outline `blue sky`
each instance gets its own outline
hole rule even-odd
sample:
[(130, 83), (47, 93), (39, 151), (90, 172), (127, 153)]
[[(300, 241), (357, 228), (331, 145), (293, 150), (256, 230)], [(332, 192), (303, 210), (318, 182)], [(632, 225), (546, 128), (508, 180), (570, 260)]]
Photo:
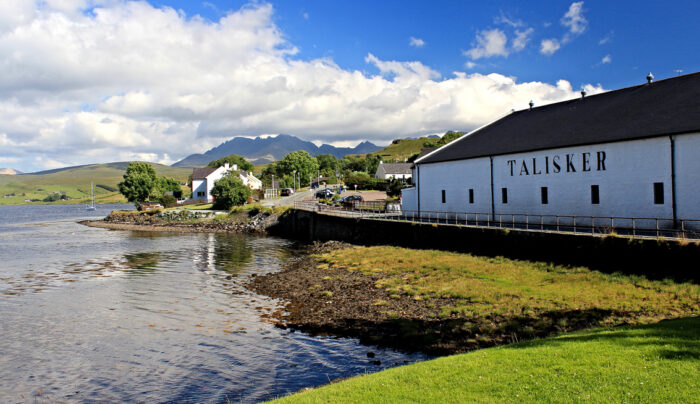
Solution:
[[(516, 77), (524, 81), (543, 81), (553, 83), (562, 78), (570, 81), (575, 89), (586, 83), (598, 83), (608, 90), (638, 84), (650, 70), (659, 78), (672, 76), (679, 69), (686, 73), (700, 70), (700, 1), (583, 1), (583, 14), (587, 22), (584, 32), (572, 39), (551, 56), (540, 53), (540, 43), (543, 39), (564, 37), (568, 29), (559, 22), (573, 2), (561, 1), (380, 1), (272, 1), (275, 11), (274, 19), (288, 40), (299, 48), (298, 58), (308, 59), (330, 57), (343, 68), (361, 70), (372, 74), (378, 71), (364, 61), (368, 52), (384, 60), (416, 60), (438, 71), (445, 77), (456, 71), (487, 73), (495, 72)], [(510, 37), (517, 30), (522, 30), (533, 28), (531, 39), (522, 51), (503, 56), (495, 56), (474, 61), (462, 53), (474, 47), (476, 35), (483, 30), (500, 29)], [(245, 6), (249, 2), (212, 0), (205, 2), (181, 1), (154, 1), (154, 5), (172, 7), (216, 21), (228, 12)], [(425, 44), (421, 47), (409, 46), (410, 37), (422, 39)], [(470, 60), (478, 64), (469, 70), (464, 64)], [(509, 22), (523, 25), (514, 28)], [(610, 62), (602, 62), (607, 55)]]
[(141, 160), (170, 164), (192, 153), (201, 153), (233, 137), (288, 134), (318, 143), (351, 146), (366, 140), (385, 145), (395, 138), (444, 133), (448, 130), (469, 131), (527, 105), (530, 100), (539, 105), (575, 98), (583, 87), (589, 94), (643, 83), (650, 70), (658, 79), (700, 71), (700, 1), (508, 1), (266, 1), (210, 0), (205, 2), (176, 0), (3, 0), (0, 4), (0, 142), (0, 167), (12, 167), (27, 172), (73, 165), (115, 161)]

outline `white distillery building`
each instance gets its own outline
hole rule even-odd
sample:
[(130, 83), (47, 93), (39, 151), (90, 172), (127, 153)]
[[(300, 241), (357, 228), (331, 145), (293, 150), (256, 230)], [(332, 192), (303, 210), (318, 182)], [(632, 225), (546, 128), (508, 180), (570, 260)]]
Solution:
[(240, 178), (243, 184), (254, 190), (258, 190), (262, 188), (262, 182), (250, 173), (245, 171), (238, 171), (236, 163), (232, 166), (225, 162), (224, 166), (216, 168), (197, 168), (193, 169), (192, 188), (192, 199), (212, 202), (213, 198), (211, 194), (215, 182), (221, 178), (230, 171), (238, 172)]
[(514, 112), (418, 159), (414, 166), (415, 187), (402, 190), (402, 207), (405, 213), (413, 211), (424, 217), (435, 211), (485, 214), (496, 220), (506, 215), (548, 215), (542, 220), (552, 222), (554, 215), (571, 216), (663, 219), (663, 226), (677, 226), (679, 220), (700, 219), (700, 72), (653, 82), (651, 73), (646, 84), (589, 96), (582, 92), (581, 98), (533, 108)]
[(384, 163), (380, 161), (374, 178), (384, 180), (401, 179), (407, 181), (412, 177), (412, 163)]

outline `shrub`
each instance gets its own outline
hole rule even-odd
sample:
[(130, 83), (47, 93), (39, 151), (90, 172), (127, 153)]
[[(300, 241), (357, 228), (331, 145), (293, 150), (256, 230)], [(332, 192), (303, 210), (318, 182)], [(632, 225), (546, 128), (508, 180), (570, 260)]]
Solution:
[(241, 181), (237, 172), (229, 172), (229, 173), (217, 181), (215, 183), (211, 193), (215, 199), (213, 208), (217, 209), (228, 210), (237, 205), (243, 205), (250, 196), (251, 192), (249, 188)]

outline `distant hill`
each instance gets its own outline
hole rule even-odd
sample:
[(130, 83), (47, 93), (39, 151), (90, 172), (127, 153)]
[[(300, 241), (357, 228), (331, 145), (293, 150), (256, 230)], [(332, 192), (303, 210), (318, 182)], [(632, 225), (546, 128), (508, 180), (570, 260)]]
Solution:
[(0, 175), (13, 175), (22, 174), (22, 172), (21, 171), (10, 168), (0, 168)]
[(378, 155), (386, 162), (392, 162), (397, 161), (401, 162), (415, 154), (420, 153), (423, 148), (426, 141), (434, 141), (436, 137), (433, 136), (429, 137), (424, 137), (416, 139), (394, 139), (391, 144), (386, 147), (370, 154)]
[(299, 150), (304, 150), (313, 156), (320, 154), (333, 154), (337, 159), (349, 154), (366, 154), (382, 149), (370, 142), (363, 142), (353, 148), (340, 148), (325, 144), (319, 147), (311, 142), (300, 139), (294, 136), (281, 134), (275, 137), (263, 138), (259, 137), (254, 139), (239, 137), (235, 137), (202, 154), (193, 154), (171, 165), (175, 167), (205, 167), (209, 162), (226, 156), (230, 154), (237, 154), (243, 156), (255, 165), (259, 165), (282, 159), (288, 153)]
[(394, 139), (391, 144), (384, 148), (371, 154), (380, 156), (384, 162), (404, 161), (413, 156), (425, 151), (426, 153), (445, 144), (449, 143), (462, 136), (465, 132), (456, 132), (450, 131), (441, 137), (436, 135), (431, 135), (426, 137), (416, 138)]
[[(90, 195), (90, 185), (92, 181), (95, 186), (95, 194), (98, 203), (112, 203), (127, 202), (117, 191), (117, 184), (123, 179), (124, 171), (129, 162), (116, 162), (114, 163), (85, 165), (61, 168), (28, 174), (0, 176), (0, 205), (15, 204), (20, 204), (33, 199), (43, 199), (51, 193), (64, 193), (71, 198), (70, 202), (86, 202)], [(192, 173), (191, 169), (177, 168), (154, 163), (149, 163), (155, 168), (157, 175), (172, 177), (181, 182), (187, 182), (188, 176)]]

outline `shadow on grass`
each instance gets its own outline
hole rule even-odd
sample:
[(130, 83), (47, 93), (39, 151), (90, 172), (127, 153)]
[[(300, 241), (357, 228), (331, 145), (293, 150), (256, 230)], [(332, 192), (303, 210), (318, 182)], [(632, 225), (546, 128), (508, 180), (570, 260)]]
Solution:
[(520, 349), (541, 346), (562, 346), (570, 343), (600, 341), (624, 347), (637, 346), (658, 346), (658, 356), (670, 360), (690, 360), (695, 361), (700, 360), (700, 317), (690, 317), (681, 319), (667, 320), (652, 324), (630, 327), (622, 327), (610, 329), (600, 329), (577, 335), (564, 335), (553, 339), (528, 341), (527, 343), (509, 346), (508, 349)]
[[(292, 328), (298, 329), (316, 335), (330, 335), (342, 337), (357, 337), (363, 344), (382, 346), (409, 352), (420, 352), (437, 356), (464, 352), (476, 349), (508, 344), (534, 339), (527, 346), (539, 343), (535, 339), (609, 324), (623, 325), (633, 318), (632, 313), (620, 312), (610, 310), (590, 309), (581, 310), (551, 311), (540, 313), (535, 316), (519, 316), (487, 318), (458, 318), (427, 320), (402, 318), (379, 321), (362, 320), (346, 318), (326, 324), (286, 324)], [(700, 323), (693, 323), (694, 331), (680, 337), (671, 330), (660, 329), (659, 336), (669, 337), (682, 338), (677, 343), (689, 350), (688, 357), (695, 355), (700, 348), (697, 347)], [(627, 337), (595, 333), (590, 335), (563, 337), (557, 339), (555, 343), (565, 343), (569, 341), (602, 338), (618, 338), (622, 344)], [(688, 346), (688, 341), (692, 341), (693, 336), (696, 341)], [(674, 351), (668, 354), (679, 356), (678, 352)]]

